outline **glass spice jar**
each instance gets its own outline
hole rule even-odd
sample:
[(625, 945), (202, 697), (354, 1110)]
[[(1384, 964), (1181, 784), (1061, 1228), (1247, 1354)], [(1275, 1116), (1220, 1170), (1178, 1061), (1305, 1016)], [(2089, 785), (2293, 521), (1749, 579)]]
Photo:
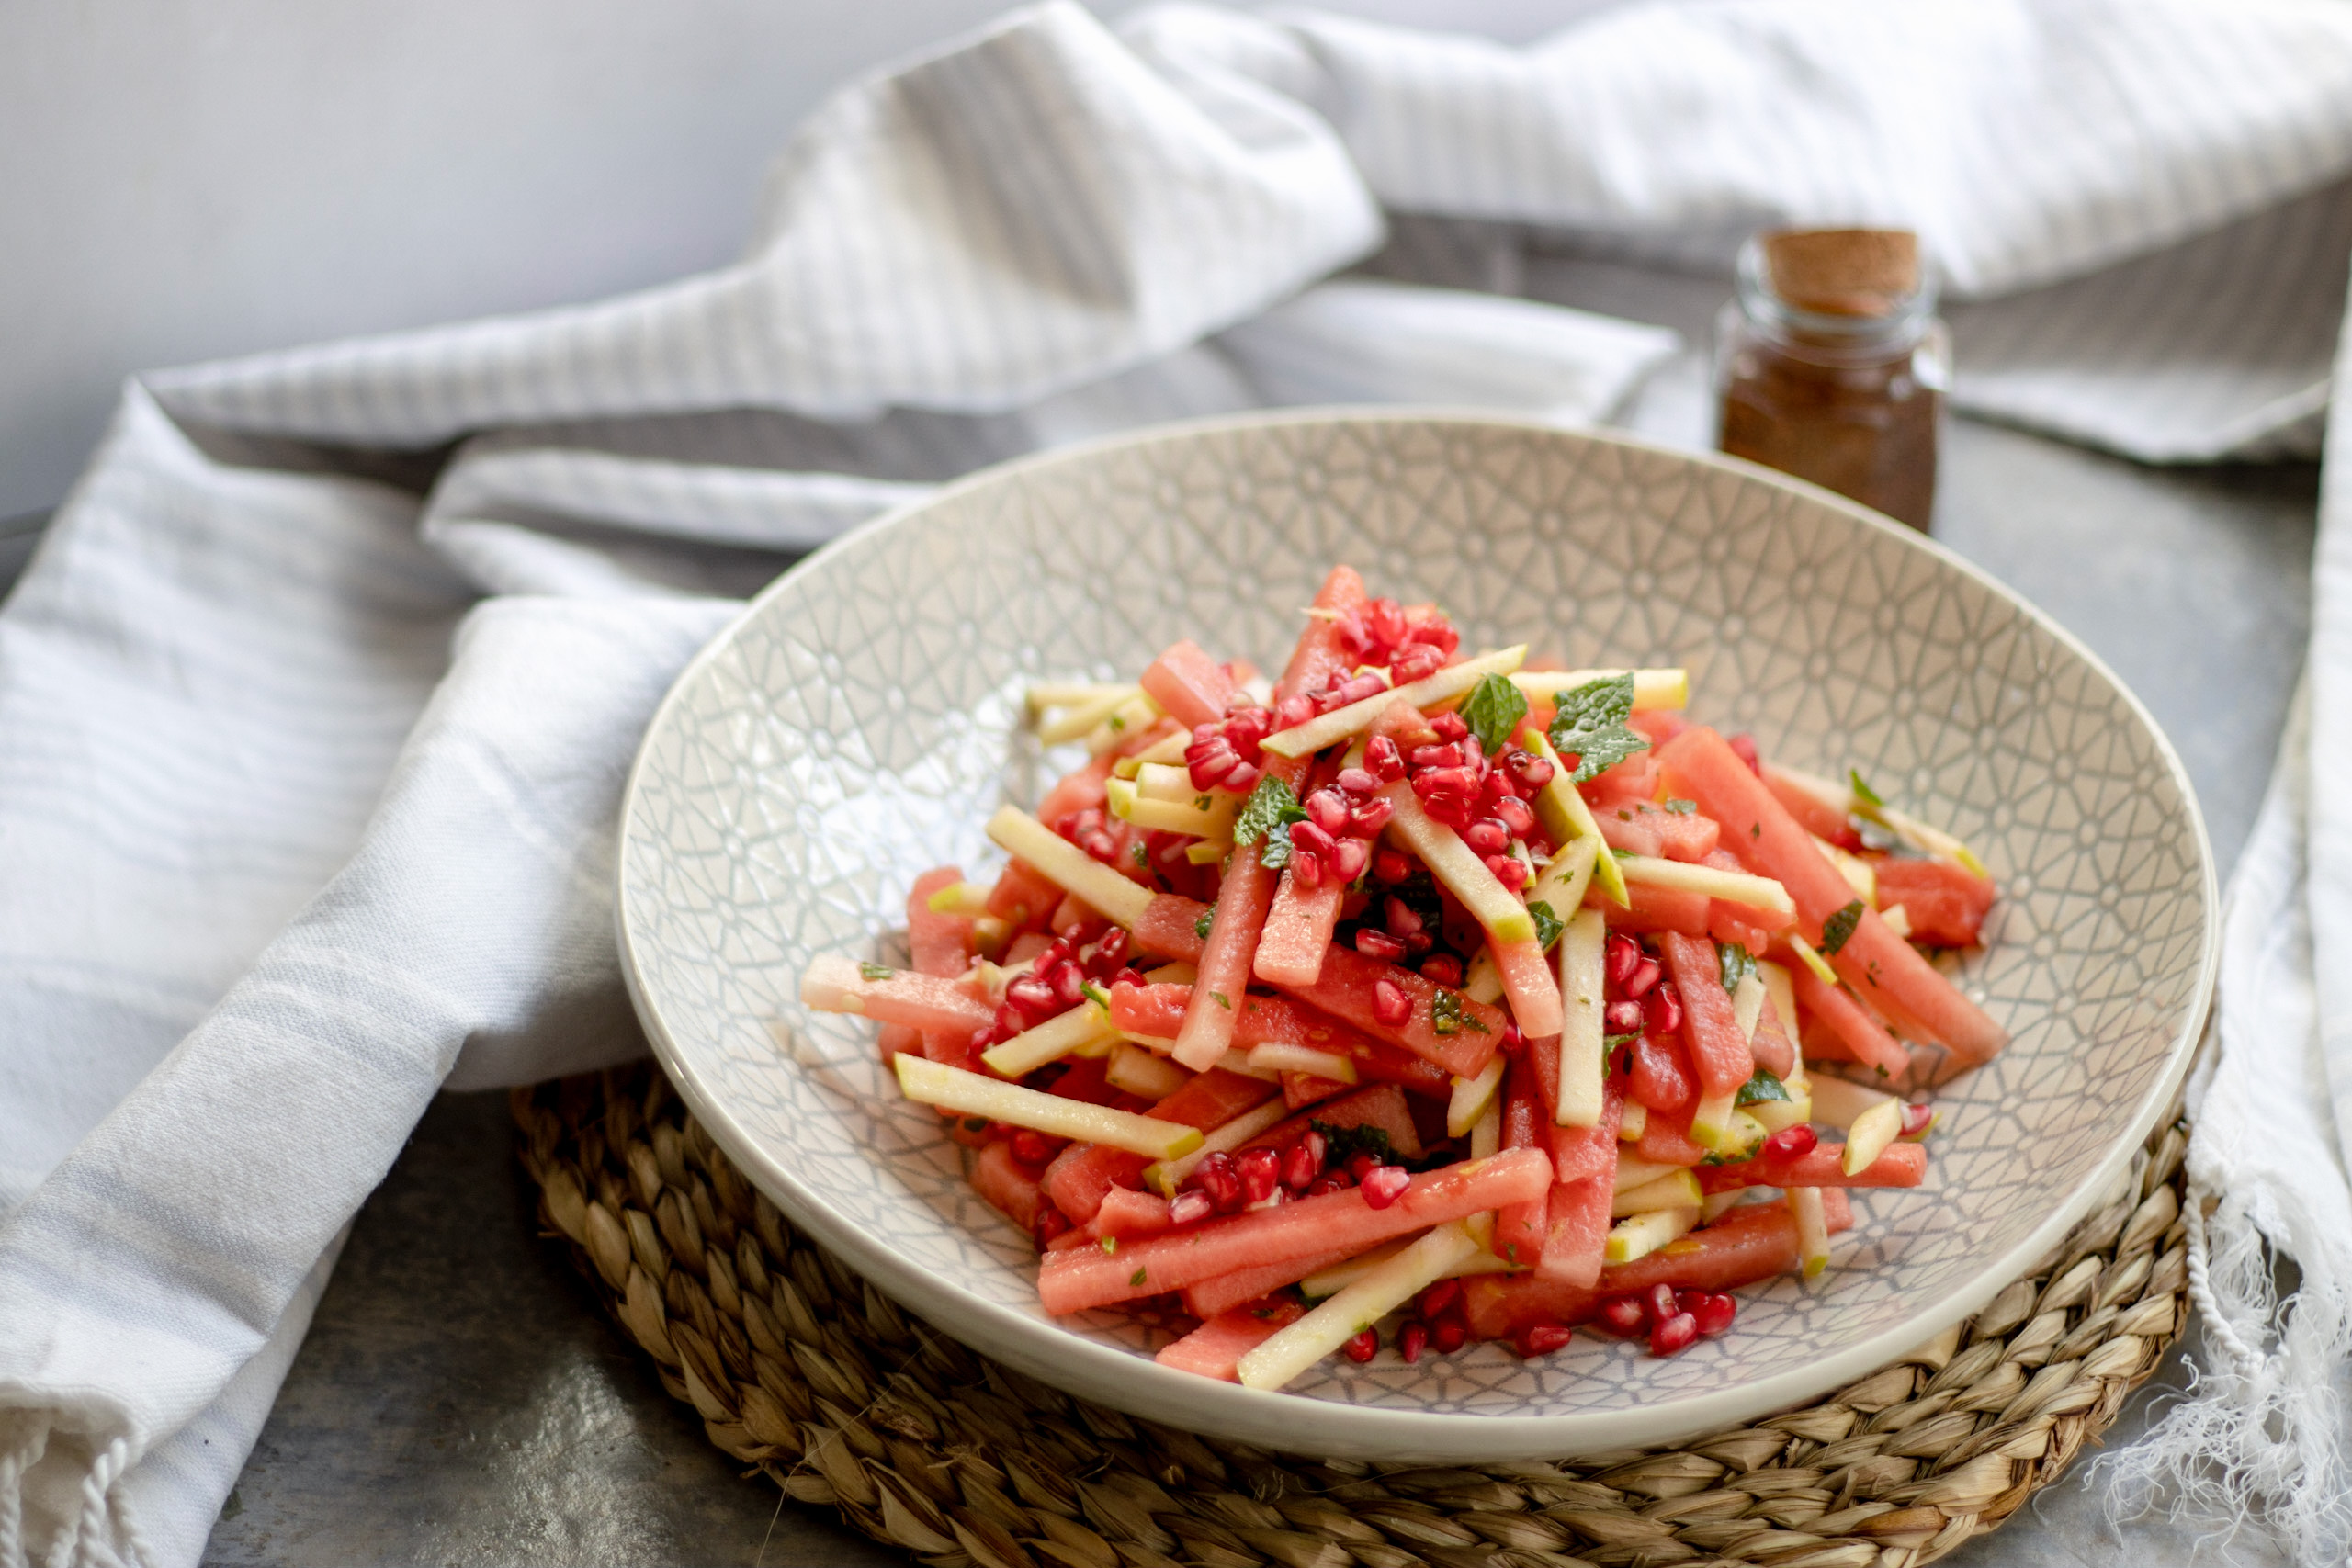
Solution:
[(1779, 231), (1752, 237), (1739, 252), (1736, 294), (1719, 317), (1714, 367), (1720, 450), (1808, 479), (1927, 532), (1934, 497), (1939, 423), (1951, 363), (1949, 333), (1937, 315), (1935, 280), (1919, 264), (1916, 236), (1898, 230)]

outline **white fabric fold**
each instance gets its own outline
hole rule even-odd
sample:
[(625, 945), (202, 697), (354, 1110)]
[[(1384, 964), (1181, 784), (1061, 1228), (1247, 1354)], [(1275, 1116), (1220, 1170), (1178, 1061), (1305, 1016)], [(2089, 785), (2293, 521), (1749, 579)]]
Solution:
[[(0, 1066), (0, 1568), (38, 1562), (192, 1563), (331, 1271), (338, 1238), (433, 1092), (577, 1072), (640, 1048), (617, 978), (607, 892), (618, 784), (653, 703), (689, 654), (796, 552), (988, 462), (1147, 423), (1308, 400), (1470, 403), (1572, 423), (1655, 417), (1702, 441), (1704, 340), (1732, 241), (1758, 221), (1896, 220), (1918, 227), (1960, 292), (1961, 399), (1971, 406), (2154, 458), (2295, 449), (2318, 428), (2352, 243), (2352, 14), (2336, 0), (1658, 0), (1607, 10), (1525, 51), (1320, 17), (1161, 7), (1109, 30), (1069, 3), (1016, 12), (973, 39), (843, 89), (786, 149), (741, 264), (622, 299), (170, 371), (138, 384), (0, 622), (0, 988), (11, 1047)], [(2351, 720), (2341, 471), (2331, 474), (2303, 807), (2284, 773), (2236, 897), (2224, 1043), (2194, 1168), (2217, 1193), (2212, 1303), (2259, 1358), (2261, 1301), (2224, 1295), (2253, 1231), (2309, 1256), (2305, 1281), (2345, 1280), (2333, 1190), (2290, 1194), (2287, 1166), (2234, 1164), (2228, 1132), (2277, 1113), (2283, 1088), (2340, 1070), (2344, 980), (2272, 994), (2344, 942), (2346, 830), (2333, 794)], [(2295, 1437), (2293, 1471), (2241, 1447), (2239, 1475), (2316, 1477), (2339, 1460)], [(2339, 1127), (2314, 1089), (2301, 1105), (2333, 1149)]]

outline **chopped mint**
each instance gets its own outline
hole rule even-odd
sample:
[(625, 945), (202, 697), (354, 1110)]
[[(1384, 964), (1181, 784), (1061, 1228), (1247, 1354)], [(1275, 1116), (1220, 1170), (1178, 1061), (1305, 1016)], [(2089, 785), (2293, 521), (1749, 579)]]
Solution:
[(1209, 994), (1212, 1000), (1224, 1009), (1231, 1011), (1232, 1004), (1229, 998), (1223, 993), (1211, 990)]
[(1781, 1079), (1760, 1066), (1736, 1093), (1736, 1104), (1742, 1106), (1770, 1100), (1788, 1101), (1791, 1098)]
[(1726, 992), (1736, 992), (1742, 979), (1756, 972), (1755, 960), (1745, 946), (1738, 943), (1718, 942), (1716, 945), (1722, 983)]
[(1138, 867), (1148, 867), (1148, 857), (1146, 843), (1139, 840), (1132, 844), (1130, 853), (1133, 863)]
[(872, 982), (883, 982), (891, 979), (895, 972), (889, 966), (867, 962), (861, 962), (859, 965), (861, 976), (866, 980)]
[(1208, 938), (1212, 921), (1212, 911), (1204, 910), (1197, 918), (1193, 925), (1196, 938), (1204, 941)]
[(1118, 1237), (1114, 1235), (1102, 1238), (1101, 1243), (1102, 1250), (1106, 1254), (1115, 1254), (1118, 1247)]
[(1837, 954), (1850, 938), (1859, 923), (1864, 909), (1862, 902), (1858, 898), (1834, 912), (1824, 922), (1819, 952), (1826, 956)]
[(1458, 711), (1487, 757), (1498, 757), (1529, 708), (1527, 699), (1508, 678), (1491, 672), (1482, 675)]
[(1558, 710), (1547, 735), (1555, 750), (1564, 755), (1575, 753), (1579, 760), (1569, 782), (1579, 784), (1645, 748), (1650, 742), (1626, 726), (1634, 704), (1634, 679), (1630, 672), (1616, 677), (1596, 680), (1571, 691), (1555, 694)]
[(1548, 951), (1555, 944), (1565, 929), (1565, 925), (1546, 900), (1538, 899), (1528, 902), (1528, 910), (1535, 928), (1536, 938), (1542, 949)]
[(1850, 790), (1854, 796), (1874, 809), (1883, 808), (1884, 802), (1854, 768), (1849, 767), (1849, 773)]
[(1193, 803), (1194, 809), (1205, 812), (1211, 808), (1214, 803), (1212, 795), (1207, 794), (1202, 794), (1195, 796)]
[(1613, 1051), (1619, 1048), (1632, 1043), (1641, 1038), (1640, 1031), (1636, 1030), (1624, 1032), (1609, 1034), (1604, 1037), (1604, 1052)]
[(1130, 1277), (1128, 1283), (1132, 1287), (1140, 1287), (1145, 1283), (1147, 1277), (1147, 1269), (1139, 1267)]
[(1668, 798), (1661, 803), (1661, 809), (1670, 813), (1687, 815), (1695, 813), (1697, 804), (1693, 800), (1679, 798)]
[(1435, 989), (1432, 1004), (1432, 1031), (1439, 1035), (1452, 1035), (1466, 1028), (1482, 1034), (1490, 1032), (1487, 1026), (1464, 1010), (1462, 998), (1458, 993), (1441, 987)]
[(1107, 1010), (1110, 1005), (1110, 998), (1108, 991), (1099, 984), (1091, 980), (1081, 983), (1081, 992), (1086, 998), (1096, 1005)]

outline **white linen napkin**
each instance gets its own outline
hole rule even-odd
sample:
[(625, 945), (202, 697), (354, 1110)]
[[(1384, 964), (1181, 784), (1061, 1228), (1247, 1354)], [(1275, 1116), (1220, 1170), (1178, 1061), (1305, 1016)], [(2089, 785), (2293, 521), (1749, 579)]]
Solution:
[[(115, 426), (0, 619), (0, 977), (11, 1042), (0, 1076), (0, 1568), (40, 1562), (193, 1562), (323, 1288), (343, 1229), (437, 1087), (506, 1084), (592, 1066), (640, 1049), (616, 980), (606, 893), (618, 784), (651, 705), (685, 659), (792, 552), (987, 461), (1138, 423), (1288, 401), (1449, 398), (1577, 422), (1643, 417), (1632, 399), (1675, 353), (1690, 369), (1736, 237), (1761, 222), (1890, 221), (1919, 228), (1963, 302), (1955, 311), (1966, 404), (2149, 458), (2311, 448), (2352, 243), (2352, 15), (2336, 1), (1713, 0), (1623, 6), (1523, 51), (1301, 14), (1271, 20), (1188, 6), (1143, 12), (1114, 35), (1067, 3), (1021, 12), (957, 48), (843, 90), (780, 157), (752, 251), (735, 267), (614, 301), (156, 374), (128, 389)], [(2278, 911), (2305, 866), (2316, 941), (2339, 930), (2346, 850), (2324, 793), (2272, 812), (2233, 928), (2233, 997), (2254, 971), (2244, 910)], [(2214, 1235), (2313, 1248), (2306, 1289), (2352, 1287), (2246, 1163), (2251, 1117), (2213, 1115), (2195, 1168), (2225, 1202)], [(2224, 1021), (2223, 1084), (2283, 1082), (2340, 1035), (2341, 998), (2321, 986), (2303, 1042)], [(2311, 697), (2313, 757), (2343, 754), (2343, 595), (2324, 558)], [(2298, 1428), (2263, 1483), (2346, 1487)], [(2339, 1122), (2312, 1100), (2304, 1131), (2332, 1152)], [(2342, 551), (2337, 473), (2323, 549)]]

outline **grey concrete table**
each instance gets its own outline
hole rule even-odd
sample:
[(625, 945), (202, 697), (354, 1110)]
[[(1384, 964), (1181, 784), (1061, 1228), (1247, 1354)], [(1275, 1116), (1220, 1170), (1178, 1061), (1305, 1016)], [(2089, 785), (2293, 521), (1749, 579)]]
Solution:
[[(555, 1249), (534, 1236), (533, 1199), (514, 1161), (503, 1096), (445, 1096), (434, 1104), (389, 1179), (366, 1207), (275, 1410), (209, 1542), (214, 1565), (448, 1562), (896, 1564), (906, 1561), (779, 1495), (710, 1448), (691, 1414), (671, 1402)], [(2013, 432), (1961, 423), (1951, 431), (1939, 536), (2041, 605), (2086, 641), (2138, 692), (2176, 741), (2196, 782), (2222, 869), (2233, 863), (2255, 815), (2305, 641), (2317, 471), (2310, 466), (2154, 471)], [(2078, 1472), (2002, 1529), (1946, 1560), (1965, 1566), (2187, 1562), (2190, 1543), (2161, 1522), (2142, 1521), (2111, 1537)], [(2127, 1409), (2111, 1444), (2145, 1428), (2154, 1393), (2180, 1380), (2177, 1359)]]

